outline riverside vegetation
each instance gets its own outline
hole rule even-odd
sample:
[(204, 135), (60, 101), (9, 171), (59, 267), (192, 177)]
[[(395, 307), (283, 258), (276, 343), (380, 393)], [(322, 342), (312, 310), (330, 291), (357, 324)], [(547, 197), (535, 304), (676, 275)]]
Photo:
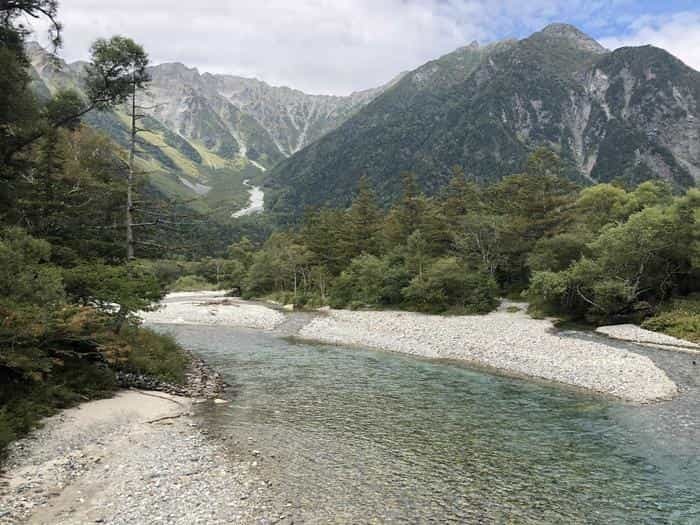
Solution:
[[(122, 160), (122, 151), (106, 138), (80, 122), (81, 116), (125, 102), (139, 84), (133, 80), (148, 60), (144, 50), (131, 40), (119, 37), (95, 43), (86, 97), (71, 91), (60, 91), (48, 98), (37, 97), (32, 90), (24, 44), (28, 34), (21, 21), (25, 18), (49, 18), (50, 36), (57, 47), (60, 43), (60, 24), (56, 21), (57, 3), (53, 0), (25, 0), (0, 5), (0, 152), (0, 452), (12, 440), (32, 429), (40, 418), (79, 401), (109, 395), (117, 388), (117, 371), (143, 373), (171, 383), (183, 383), (189, 358), (174, 340), (139, 327), (133, 314), (163, 297), (164, 287), (150, 267), (129, 256), (124, 230), (150, 221), (155, 228), (138, 239), (146, 247), (168, 221), (140, 219), (161, 212), (167, 203), (143, 185), (124, 176), (134, 165)], [(127, 201), (133, 210), (132, 225), (125, 223)]]
[(215, 267), (218, 285), (242, 290), (244, 297), (267, 297), (301, 306), (399, 308), (436, 313), (484, 313), (494, 308), (499, 295), (526, 297), (534, 313), (590, 323), (633, 322), (695, 341), (699, 339), (698, 321), (700, 270), (700, 192), (693, 188), (677, 194), (664, 182), (648, 181), (632, 188), (606, 183), (582, 188), (560, 176), (561, 164), (556, 154), (543, 148), (530, 155), (525, 171), (488, 186), (477, 186), (457, 166), (449, 186), (436, 198), (418, 193), (412, 173), (404, 173), (404, 194), (391, 208), (382, 211), (365, 179), (361, 180), (356, 198), (348, 209), (323, 208), (309, 211), (299, 225), (273, 234), (259, 249), (246, 239), (232, 245), (227, 259), (201, 265), (200, 276), (212, 282)]

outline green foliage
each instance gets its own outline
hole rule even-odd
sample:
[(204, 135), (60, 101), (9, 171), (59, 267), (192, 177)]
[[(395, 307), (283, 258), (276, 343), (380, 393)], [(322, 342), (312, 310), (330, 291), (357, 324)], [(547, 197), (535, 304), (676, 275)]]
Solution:
[(51, 252), (51, 246), (45, 241), (33, 238), (20, 229), (14, 228), (0, 232), (0, 304), (15, 304), (20, 303), (41, 306), (56, 305), (62, 303), (65, 297), (60, 271), (49, 263)]
[(433, 261), (423, 275), (417, 275), (403, 291), (407, 303), (422, 311), (433, 312), (440, 312), (451, 309), (455, 311), (470, 313), (486, 313), (492, 310), (497, 305), (496, 296), (498, 289), (496, 282), (488, 274), (468, 272), (456, 257), (445, 257)]
[(194, 275), (186, 275), (178, 278), (175, 282), (170, 285), (169, 290), (172, 292), (185, 292), (209, 290), (214, 290), (215, 286), (202, 277)]
[(94, 42), (91, 48), (92, 61), (87, 70), (86, 90), (91, 101), (100, 109), (105, 109), (125, 102), (136, 90), (144, 87), (150, 79), (149, 75), (146, 69), (148, 65), (148, 56), (142, 47), (129, 38), (119, 36), (115, 36), (109, 39), (100, 38)]
[(386, 303), (384, 294), (385, 278), (389, 269), (386, 261), (369, 254), (363, 254), (353, 259), (346, 270), (336, 279), (331, 292), (332, 304), (336, 306), (342, 306), (354, 303), (360, 303), (364, 305), (375, 306), (381, 305)]
[(163, 297), (164, 292), (157, 279), (147, 268), (137, 263), (115, 266), (95, 262), (88, 264), (83, 264), (63, 271), (66, 291), (71, 300), (81, 305), (92, 305), (104, 311), (113, 312), (116, 318), (117, 327), (121, 327), (125, 321), (133, 321), (135, 313), (140, 310), (146, 310)]
[(664, 305), (659, 313), (647, 319), (642, 323), (642, 327), (651, 330), (665, 333), (669, 335), (697, 343), (700, 343), (700, 295), (698, 294), (685, 298), (676, 298)]
[(582, 236), (569, 233), (563, 233), (550, 237), (544, 237), (538, 240), (535, 244), (527, 259), (527, 264), (532, 271), (559, 271), (567, 269), (572, 263), (577, 261), (588, 252), (585, 240)]
[(181, 384), (185, 383), (185, 372), (190, 360), (172, 336), (159, 334), (147, 329), (139, 328), (130, 328), (124, 335), (124, 339), (132, 347), (126, 360), (120, 367), (139, 373), (145, 374), (170, 383)]
[[(649, 314), (655, 304), (661, 303), (684, 286), (697, 287), (697, 282), (691, 284), (691, 277), (697, 274), (697, 253), (693, 247), (697, 247), (698, 237), (697, 219), (699, 205), (692, 191), (685, 197), (677, 198), (668, 205), (647, 207), (633, 214), (624, 222), (604, 226), (597, 238), (587, 244), (588, 255), (563, 268), (545, 262), (554, 260), (541, 251), (531, 257), (532, 261), (545, 260), (540, 266), (546, 271), (535, 271), (529, 291), (532, 301), (549, 311), (561, 311), (569, 315), (596, 321), (623, 319), (638, 320)], [(595, 232), (603, 221), (592, 224), (585, 220)]]

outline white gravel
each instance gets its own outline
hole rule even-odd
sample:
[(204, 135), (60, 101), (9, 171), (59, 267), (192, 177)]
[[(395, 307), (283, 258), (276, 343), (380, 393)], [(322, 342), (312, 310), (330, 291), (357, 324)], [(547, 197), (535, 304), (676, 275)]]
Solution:
[(274, 309), (233, 298), (224, 297), (223, 292), (187, 292), (169, 294), (155, 311), (139, 313), (139, 317), (145, 322), (150, 323), (203, 325), (218, 325), (270, 330), (275, 328), (285, 320), (284, 315)]
[(173, 524), (216, 524), (254, 522), (251, 507), (256, 498), (257, 484), (246, 463), (228, 461), (223, 448), (202, 434), (188, 416), (191, 406), (190, 399), (128, 390), (111, 399), (89, 402), (46, 420), (43, 428), (14, 444), (0, 490), (0, 523), (75, 524), (93, 523), (126, 524), (166, 523)]
[(612, 338), (655, 347), (672, 348), (679, 350), (695, 351), (700, 352), (700, 345), (664, 334), (644, 329), (636, 325), (630, 324), (622, 324), (618, 325), (601, 326), (596, 329), (597, 332), (608, 336)]
[(357, 311), (331, 310), (325, 316), (314, 319), (299, 331), (300, 338), (336, 344), (355, 345), (434, 358), (459, 359), (517, 374), (549, 380), (584, 388), (634, 402), (645, 403), (671, 398), (677, 394), (677, 386), (649, 358), (602, 343), (557, 335), (550, 321), (532, 319), (523, 312), (511, 313), (500, 311), (482, 316), (435, 316), (393, 311)]

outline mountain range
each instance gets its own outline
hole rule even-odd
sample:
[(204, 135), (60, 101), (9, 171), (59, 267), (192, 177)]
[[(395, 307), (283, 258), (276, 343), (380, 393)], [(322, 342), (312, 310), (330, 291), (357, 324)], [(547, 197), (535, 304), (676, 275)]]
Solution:
[[(222, 218), (244, 204), (248, 194), (241, 182), (248, 178), (261, 177), (265, 171), (287, 157), (296, 153), (341, 124), (390, 85), (342, 96), (311, 95), (286, 87), (275, 87), (259, 80), (228, 75), (200, 74), (196, 68), (189, 68), (179, 63), (166, 63), (150, 67), (148, 71), (151, 78), (147, 93), (140, 102), (148, 116), (141, 124), (147, 131), (141, 134), (138, 158), (143, 171), (149, 173), (149, 181), (164, 194), (190, 200), (199, 197), (197, 204), (201, 210), (223, 209)], [(27, 50), (31, 65), (35, 92), (44, 99), (61, 89), (74, 89), (82, 93), (86, 62), (69, 63), (55, 58), (36, 43), (29, 43)], [(87, 123), (105, 132), (124, 148), (128, 143), (128, 118), (125, 108), (116, 108), (113, 112), (90, 112), (85, 119)]]
[(414, 171), (425, 192), (435, 193), (446, 184), (456, 164), (473, 180), (486, 183), (520, 171), (528, 154), (541, 145), (554, 149), (562, 159), (566, 176), (583, 184), (617, 180), (632, 184), (659, 177), (680, 188), (694, 185), (700, 178), (700, 74), (665, 51), (651, 46), (625, 47), (611, 52), (571, 25), (553, 24), (525, 39), (503, 41), (482, 47), (475, 43), (428, 63), (409, 73), (332, 132), (276, 166), (267, 178), (273, 192), (268, 197), (268, 209), (284, 214), (298, 214), (308, 206), (346, 205), (362, 175), (368, 178), (382, 200), (388, 201), (398, 195), (401, 171)]
[[(309, 206), (346, 206), (354, 194), (360, 177), (366, 176), (383, 202), (390, 203), (400, 191), (400, 172), (413, 171), (425, 192), (435, 194), (447, 183), (455, 165), (461, 166), (468, 177), (484, 184), (522, 170), (527, 155), (541, 145), (554, 149), (562, 158), (565, 176), (583, 184), (611, 181), (633, 184), (658, 177), (677, 187), (689, 187), (700, 181), (700, 74), (667, 52), (651, 46), (627, 47), (610, 51), (571, 25), (553, 24), (525, 39), (500, 41), (482, 47), (475, 42), (399, 76), (385, 86), (344, 97), (310, 95), (285, 87), (273, 87), (261, 81), (226, 75), (202, 74), (179, 63), (151, 67), (150, 101), (154, 107), (146, 124), (148, 130), (140, 157), (158, 175), (152, 178), (166, 193), (199, 194), (208, 206), (242, 206), (247, 194), (241, 183), (244, 177), (266, 182), (266, 208), (282, 217), (297, 216)], [(80, 86), (82, 63), (54, 65), (36, 45), (29, 50), (37, 81), (37, 92), (51, 91), (65, 84)], [(91, 115), (89, 122), (123, 142), (124, 115), (120, 111)]]

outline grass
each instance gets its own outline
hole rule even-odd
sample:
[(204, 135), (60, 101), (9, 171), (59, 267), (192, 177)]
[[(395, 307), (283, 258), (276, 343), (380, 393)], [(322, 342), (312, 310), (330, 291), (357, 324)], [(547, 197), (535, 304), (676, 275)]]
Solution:
[(136, 328), (128, 331), (125, 335), (126, 340), (130, 343), (131, 349), (124, 367), (132, 371), (150, 376), (163, 381), (176, 384), (184, 384), (186, 367), (189, 363), (189, 357), (178, 344), (172, 336), (157, 333), (145, 328)]
[(682, 298), (676, 298), (664, 306), (658, 314), (645, 320), (642, 324), (643, 328), (667, 334), (668, 335), (700, 344), (700, 294), (694, 294), (694, 295)]
[(192, 275), (186, 275), (181, 277), (180, 277), (172, 284), (168, 287), (170, 292), (183, 292), (206, 291), (212, 291), (217, 289), (215, 285), (209, 282), (200, 276)]

